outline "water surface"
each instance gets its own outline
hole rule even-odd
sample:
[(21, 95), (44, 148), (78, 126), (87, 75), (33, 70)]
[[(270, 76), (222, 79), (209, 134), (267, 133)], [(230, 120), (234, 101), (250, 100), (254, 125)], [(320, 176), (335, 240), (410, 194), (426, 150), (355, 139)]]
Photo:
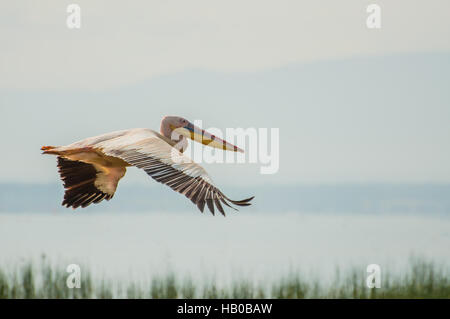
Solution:
[(44, 253), (51, 261), (57, 261), (64, 265), (71, 263), (87, 265), (95, 273), (110, 277), (127, 279), (146, 278), (151, 274), (162, 274), (168, 270), (197, 277), (214, 276), (220, 280), (227, 280), (240, 277), (259, 280), (280, 276), (291, 269), (299, 269), (312, 274), (323, 276), (334, 273), (336, 266), (344, 267), (361, 266), (376, 263), (384, 267), (404, 267), (412, 254), (450, 263), (450, 218), (424, 215), (372, 215), (291, 213), (277, 214), (231, 214), (225, 218), (193, 213), (123, 213), (119, 214), (99, 213), (69, 213), (55, 214), (18, 214), (0, 213), (0, 264), (9, 266), (31, 258), (38, 259)]

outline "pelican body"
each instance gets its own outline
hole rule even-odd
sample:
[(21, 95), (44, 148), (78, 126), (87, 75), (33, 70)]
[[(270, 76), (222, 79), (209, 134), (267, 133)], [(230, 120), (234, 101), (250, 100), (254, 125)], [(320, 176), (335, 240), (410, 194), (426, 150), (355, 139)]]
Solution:
[(66, 146), (45, 146), (41, 148), (44, 154), (57, 155), (59, 173), (64, 185), (65, 191), (63, 206), (77, 208), (99, 203), (104, 200), (111, 200), (115, 194), (119, 180), (125, 176), (127, 167), (134, 166), (142, 169), (155, 180), (170, 187), (188, 198), (203, 212), (206, 204), (214, 216), (215, 208), (222, 214), (226, 216), (222, 204), (237, 210), (231, 205), (244, 206), (249, 206), (253, 197), (238, 201), (232, 200), (227, 197), (215, 186), (205, 170), (183, 153), (187, 145), (187, 137), (208, 146), (228, 151), (243, 152), (241, 149), (197, 127), (182, 117), (166, 116), (161, 123), (160, 133), (146, 128), (141, 128), (119, 131), (88, 138)]

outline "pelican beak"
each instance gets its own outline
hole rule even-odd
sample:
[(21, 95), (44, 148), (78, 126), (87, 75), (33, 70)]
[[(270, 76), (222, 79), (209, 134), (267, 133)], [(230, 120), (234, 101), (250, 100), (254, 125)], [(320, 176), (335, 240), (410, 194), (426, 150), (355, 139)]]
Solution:
[(208, 132), (190, 123), (184, 127), (178, 128), (172, 127), (173, 131), (184, 136), (189, 138), (194, 141), (201, 143), (204, 145), (214, 148), (231, 151), (244, 153), (244, 151), (236, 146), (231, 144)]

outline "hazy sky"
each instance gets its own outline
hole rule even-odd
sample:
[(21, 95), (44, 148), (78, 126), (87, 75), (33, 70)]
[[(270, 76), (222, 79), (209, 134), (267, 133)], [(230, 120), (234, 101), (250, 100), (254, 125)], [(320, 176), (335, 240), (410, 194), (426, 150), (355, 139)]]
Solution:
[[(20, 0), (16, 1), (3, 1), (0, 5), (0, 36), (2, 40), (0, 88), (86, 88), (95, 89), (138, 82), (154, 75), (174, 73), (193, 68), (201, 68), (224, 72), (239, 72), (270, 69), (295, 63), (370, 55), (382, 55), (396, 53), (446, 51), (450, 49), (450, 36), (449, 1), (398, 0), (394, 1), (331, 0), (321, 1), (283, 0), (279, 1), (247, 0), (136, 1), (131, 5), (123, 1), (97, 0), (63, 1), (59, 0), (47, 1)], [(378, 3), (382, 9), (382, 29), (369, 31), (366, 26), (366, 8), (369, 3)], [(80, 30), (69, 30), (66, 26), (66, 6), (71, 3), (78, 3), (82, 11), (82, 26)]]
[[(0, 181), (43, 182), (58, 181), (54, 159), (41, 157), (39, 150), (41, 145), (66, 144), (90, 136), (116, 130), (137, 127), (159, 128), (160, 117), (167, 114), (180, 115), (192, 120), (202, 119), (205, 127), (276, 127), (280, 129), (280, 172), (272, 176), (261, 176), (257, 165), (208, 165), (207, 169), (218, 184), (382, 182), (450, 182), (450, 95), (448, 87), (450, 80), (450, 1), (212, 1), (134, 1), (132, 5), (121, 1), (76, 1), (82, 9), (82, 26), (79, 31), (66, 28), (66, 6), (74, 1), (5, 1), (0, 4), (0, 132), (3, 149), (0, 170)], [(366, 26), (366, 8), (369, 3), (379, 3), (382, 9), (382, 29), (369, 31)], [(132, 171), (127, 182), (147, 182), (145, 174)]]

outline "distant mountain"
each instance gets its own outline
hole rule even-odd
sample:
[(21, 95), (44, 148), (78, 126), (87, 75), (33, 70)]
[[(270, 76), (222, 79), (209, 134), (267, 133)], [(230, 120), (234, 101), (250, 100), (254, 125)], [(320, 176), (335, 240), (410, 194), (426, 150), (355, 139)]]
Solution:
[[(24, 89), (0, 89), (0, 133), (2, 137), (2, 150), (8, 150), (1, 159), (0, 182), (57, 182), (55, 159), (44, 158), (39, 150), (42, 145), (64, 145), (87, 137), (123, 129), (142, 127), (158, 129), (162, 115), (180, 115), (192, 120), (202, 120), (204, 128), (217, 127), (223, 131), (227, 128), (279, 128), (279, 173), (269, 176), (260, 174), (261, 158), (258, 164), (214, 165), (205, 166), (209, 174), (221, 185), (232, 184), (263, 185), (267, 184), (373, 182), (450, 182), (449, 158), (450, 116), (450, 53), (401, 54), (390, 56), (347, 59), (290, 65), (265, 71), (242, 73), (221, 73), (204, 70), (193, 70), (147, 79), (125, 86), (101, 90), (50, 89), (46, 90)], [(136, 183), (144, 180), (145, 173), (130, 175), (130, 170), (125, 181)], [(242, 148), (249, 150), (250, 143), (236, 143)]]
[[(354, 185), (290, 186), (279, 186), (273, 187), (267, 186), (236, 188), (224, 187), (223, 190), (232, 198), (240, 199), (248, 195), (255, 195), (254, 205), (241, 210), (250, 213), (277, 213), (298, 211), (302, 212), (361, 213), (412, 213), (443, 214), (450, 215), (450, 185), (423, 185), (353, 184)], [(114, 199), (109, 202), (104, 201), (99, 205), (93, 205), (83, 211), (108, 212), (176, 212), (196, 209), (190, 201), (166, 187), (149, 185), (149, 186), (138, 185), (132, 186), (124, 185), (119, 188)], [(61, 204), (63, 193), (62, 185), (54, 184), (14, 184), (2, 183), (0, 187), (0, 212), (56, 212), (66, 210)]]

